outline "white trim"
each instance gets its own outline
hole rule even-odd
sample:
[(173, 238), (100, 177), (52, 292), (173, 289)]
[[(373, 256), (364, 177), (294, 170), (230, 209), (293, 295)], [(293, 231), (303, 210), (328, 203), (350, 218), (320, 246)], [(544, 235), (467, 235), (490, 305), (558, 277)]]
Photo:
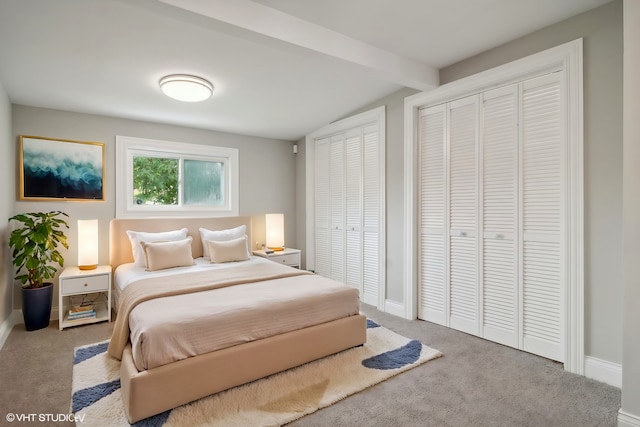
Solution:
[(17, 314), (17, 310), (13, 310), (10, 314), (0, 325), (0, 350), (2, 349), (8, 337), (16, 323)]
[(588, 378), (603, 382), (610, 385), (618, 388), (622, 388), (622, 365), (600, 359), (590, 356), (585, 356), (585, 364), (584, 375)]
[(315, 179), (315, 140), (328, 137), (357, 127), (361, 127), (375, 123), (378, 125), (379, 143), (379, 162), (380, 180), (379, 243), (380, 277), (378, 295), (377, 308), (382, 310), (385, 305), (386, 293), (386, 195), (386, 174), (385, 170), (386, 160), (386, 108), (384, 105), (367, 111), (332, 123), (305, 136), (305, 158), (306, 186), (305, 190), (306, 198), (305, 204), (306, 218), (306, 269), (315, 271)]
[(584, 374), (584, 250), (583, 145), (583, 123), (582, 38), (442, 86), (432, 91), (417, 94), (405, 99), (405, 246), (404, 250), (405, 318), (414, 319), (417, 315), (417, 262), (416, 209), (417, 197), (416, 193), (418, 109), (457, 99), (477, 92), (503, 86), (556, 70), (564, 70), (567, 81), (567, 106), (568, 146), (570, 161), (569, 188), (573, 195), (569, 203), (570, 221), (570, 254), (569, 279), (566, 302), (568, 319), (565, 323), (565, 356), (564, 365), (566, 370), (578, 374)]
[(640, 415), (631, 414), (624, 411), (621, 408), (618, 412), (618, 427), (640, 427)]
[(399, 302), (387, 299), (386, 299), (384, 303), (384, 312), (391, 314), (396, 316), (403, 317), (405, 316), (405, 312), (406, 310), (404, 304), (403, 304)]

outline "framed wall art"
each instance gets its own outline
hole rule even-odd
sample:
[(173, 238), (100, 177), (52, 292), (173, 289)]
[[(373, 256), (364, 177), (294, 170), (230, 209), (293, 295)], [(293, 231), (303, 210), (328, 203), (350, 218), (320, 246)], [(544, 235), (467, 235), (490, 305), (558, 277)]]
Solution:
[(105, 201), (104, 185), (105, 153), (104, 143), (96, 142), (86, 142), (20, 135), (19, 163), (20, 183), (19, 196), (20, 200), (38, 200), (61, 201), (88, 200)]

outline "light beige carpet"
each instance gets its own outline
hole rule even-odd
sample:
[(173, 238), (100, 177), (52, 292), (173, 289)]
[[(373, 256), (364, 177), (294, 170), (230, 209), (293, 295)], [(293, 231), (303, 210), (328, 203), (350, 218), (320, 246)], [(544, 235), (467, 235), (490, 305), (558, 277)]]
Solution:
[[(135, 426), (244, 426), (279, 426), (330, 405), (346, 397), (400, 373), (440, 356), (439, 351), (397, 334), (371, 321), (367, 321), (367, 343), (363, 346), (351, 349), (254, 382), (227, 390), (136, 423)], [(75, 348), (73, 374), (72, 411), (75, 415), (78, 425), (104, 426), (128, 426), (122, 407), (119, 378), (119, 362), (106, 355), (106, 342)]]

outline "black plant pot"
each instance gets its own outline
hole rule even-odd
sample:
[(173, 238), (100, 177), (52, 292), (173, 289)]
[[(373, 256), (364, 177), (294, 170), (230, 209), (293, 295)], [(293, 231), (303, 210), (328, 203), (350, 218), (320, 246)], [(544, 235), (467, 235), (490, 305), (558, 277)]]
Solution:
[(51, 313), (53, 296), (53, 283), (48, 283), (40, 288), (28, 289), (22, 288), (22, 308), (25, 325), (27, 331), (32, 331), (48, 327)]

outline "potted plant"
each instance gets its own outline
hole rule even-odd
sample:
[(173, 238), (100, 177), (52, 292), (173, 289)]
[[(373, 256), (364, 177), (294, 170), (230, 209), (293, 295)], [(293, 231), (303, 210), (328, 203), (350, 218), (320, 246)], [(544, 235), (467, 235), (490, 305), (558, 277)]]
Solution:
[(69, 217), (66, 213), (59, 211), (52, 211), (45, 213), (22, 213), (11, 217), (9, 221), (14, 220), (20, 223), (22, 227), (14, 229), (10, 235), (9, 245), (12, 251), (13, 263), (17, 269), (15, 279), (20, 281), (22, 285), (22, 309), (26, 330), (31, 331), (48, 327), (50, 318), (53, 296), (53, 283), (47, 281), (55, 276), (57, 269), (52, 263), (58, 264), (61, 268), (64, 264), (64, 259), (58, 250), (58, 244), (68, 249), (67, 239), (61, 227), (69, 228), (67, 222), (60, 216)]

